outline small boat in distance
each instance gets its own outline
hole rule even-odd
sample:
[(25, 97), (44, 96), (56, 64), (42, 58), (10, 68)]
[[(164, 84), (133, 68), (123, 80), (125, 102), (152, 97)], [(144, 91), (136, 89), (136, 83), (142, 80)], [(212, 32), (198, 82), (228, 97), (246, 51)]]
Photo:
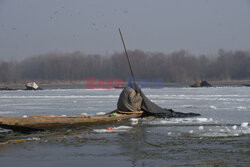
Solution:
[(212, 85), (206, 81), (201, 81), (200, 80), (196, 81), (193, 85), (190, 85), (190, 87), (212, 87)]

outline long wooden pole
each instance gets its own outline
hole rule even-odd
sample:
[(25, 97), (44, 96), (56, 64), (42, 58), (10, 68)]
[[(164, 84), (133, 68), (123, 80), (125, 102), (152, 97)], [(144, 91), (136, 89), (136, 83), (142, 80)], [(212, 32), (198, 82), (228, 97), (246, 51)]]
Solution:
[(120, 35), (123, 45), (126, 57), (127, 57), (128, 62), (131, 74), (135, 85), (136, 92), (138, 92), (138, 88), (137, 85), (133, 72), (132, 67), (129, 56), (128, 55), (125, 43), (120, 29), (119, 27), (119, 31)]

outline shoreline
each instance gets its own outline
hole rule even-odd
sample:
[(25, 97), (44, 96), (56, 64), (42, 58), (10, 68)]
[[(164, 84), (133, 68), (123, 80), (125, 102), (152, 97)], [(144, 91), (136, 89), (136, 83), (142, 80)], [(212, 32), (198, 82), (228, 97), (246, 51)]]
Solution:
[[(44, 87), (51, 86), (82, 86), (86, 87), (87, 83), (87, 81), (86, 80), (76, 81), (57, 81), (59, 80), (52, 81), (38, 80), (36, 81), (26, 81), (14, 82), (4, 83), (0, 83), (0, 87), (2, 88), (6, 87), (10, 88), (19, 87), (25, 87), (25, 84), (29, 82), (35, 82), (41, 87), (46, 86)], [(250, 85), (250, 79), (246, 80), (207, 80), (207, 82), (211, 84), (213, 86), (237, 86)], [(182, 82), (163, 82), (163, 87), (178, 87), (189, 86), (195, 83), (195, 81), (184, 81)], [(123, 86), (124, 86), (128, 83), (124, 81)]]

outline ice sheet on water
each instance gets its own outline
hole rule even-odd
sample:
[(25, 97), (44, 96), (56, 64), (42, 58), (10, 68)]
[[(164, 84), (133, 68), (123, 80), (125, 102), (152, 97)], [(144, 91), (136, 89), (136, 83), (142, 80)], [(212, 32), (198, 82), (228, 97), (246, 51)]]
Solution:
[(211, 126), (207, 125), (203, 126), (199, 126), (198, 128), (190, 127), (188, 127), (192, 129), (190, 131), (189, 129), (189, 134), (192, 134), (192, 136), (201, 137), (229, 137), (245, 135), (250, 134), (250, 129), (248, 126), (248, 122), (242, 122), (240, 126), (235, 125), (231, 126), (222, 125), (220, 126)]
[(215, 121), (211, 118), (207, 118), (203, 117), (201, 118), (178, 118), (162, 119), (158, 119), (149, 121), (145, 121), (143, 122), (144, 124), (157, 125), (174, 124), (180, 124), (178, 125), (185, 124), (183, 125), (188, 124), (197, 124), (208, 123), (212, 123)]
[(248, 122), (242, 122), (241, 125), (241, 127), (245, 127), (244, 128), (248, 127)]
[(31, 95), (19, 96), (10, 96), (2, 95), (1, 97), (0, 95), (0, 99), (14, 99), (12, 98), (19, 99), (87, 99), (94, 98), (92, 99), (101, 98), (116, 98), (119, 96), (117, 95), (97, 95), (99, 96), (93, 95), (49, 95), (51, 96), (45, 95), (35, 95), (29, 96)]
[(204, 131), (196, 134), (199, 136), (210, 137), (223, 137), (238, 136), (243, 135), (250, 134), (250, 129), (249, 127), (245, 127), (235, 128), (231, 129), (227, 127), (218, 127), (220, 128), (209, 129), (208, 131)]
[[(185, 118), (163, 119), (149, 120), (143, 119), (143, 124), (158, 126), (160, 126), (164, 125), (163, 127), (169, 130), (173, 130), (177, 132), (172, 135), (184, 134), (182, 135), (188, 134), (194, 137), (226, 137), (239, 136), (243, 135), (250, 134), (250, 127), (248, 126), (248, 122), (243, 122), (239, 124), (233, 125), (223, 124), (222, 122), (209, 118), (201, 117), (203, 118)], [(184, 126), (187, 125), (189, 126)]]

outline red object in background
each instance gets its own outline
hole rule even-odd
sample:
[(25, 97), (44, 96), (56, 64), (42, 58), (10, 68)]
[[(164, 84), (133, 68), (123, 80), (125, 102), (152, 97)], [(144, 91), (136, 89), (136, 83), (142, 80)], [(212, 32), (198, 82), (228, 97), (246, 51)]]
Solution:
[(125, 87), (119, 86), (115, 86), (115, 89), (123, 89)]
[(89, 89), (112, 89), (114, 88), (119, 89), (123, 89), (123, 87), (121, 86), (124, 82), (124, 80), (122, 79), (110, 79), (112, 78), (104, 80), (102, 79), (98, 79), (95, 77), (87, 77), (86, 79), (87, 83), (86, 88)]

